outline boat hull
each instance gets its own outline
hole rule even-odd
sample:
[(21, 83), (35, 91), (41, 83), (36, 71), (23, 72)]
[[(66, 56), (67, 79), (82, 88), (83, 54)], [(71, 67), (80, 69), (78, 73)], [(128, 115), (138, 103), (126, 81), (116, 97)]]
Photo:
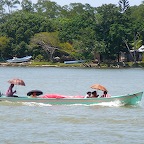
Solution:
[(0, 97), (0, 101), (4, 101), (17, 102), (32, 102), (48, 104), (55, 105), (63, 105), (80, 104), (84, 104), (88, 105), (95, 104), (99, 104), (109, 102), (118, 102), (123, 105), (133, 105), (137, 104), (141, 101), (143, 93), (144, 92), (137, 92), (139, 93), (125, 95), (119, 96), (115, 96), (108, 98), (85, 98), (87, 99), (83, 98), (56, 98), (58, 99), (54, 98), (36, 98), (20, 97), (3, 97), (5, 96)]
[(72, 64), (83, 63), (86, 61), (84, 60), (74, 60), (72, 61), (64, 61), (65, 64)]
[(27, 62), (33, 57), (31, 56), (25, 56), (27, 57), (19, 58), (15, 58), (7, 60), (7, 62), (12, 63), (18, 63)]

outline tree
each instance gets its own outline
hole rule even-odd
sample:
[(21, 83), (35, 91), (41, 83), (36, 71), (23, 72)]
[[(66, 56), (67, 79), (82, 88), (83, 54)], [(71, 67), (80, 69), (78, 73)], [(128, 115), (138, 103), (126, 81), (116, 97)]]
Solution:
[[(144, 40), (144, 18), (144, 5), (135, 6), (131, 7), (128, 4), (128, 0), (120, 0), (118, 6), (111, 4), (107, 5), (103, 5), (97, 8), (92, 7), (88, 4), (74, 3), (61, 7), (54, 2), (47, 0), (39, 0), (34, 6), (30, 0), (22, 0), (22, 10), (12, 11), (16, 5), (14, 5), (17, 0), (0, 0), (0, 36), (5, 36), (11, 41), (7, 47), (8, 53), (3, 55), (10, 56), (16, 54), (19, 56), (24, 55), (30, 52), (33, 52), (35, 56), (42, 58), (40, 55), (43, 55), (45, 59), (48, 55), (48, 59), (51, 60), (55, 54), (59, 54), (63, 51), (78, 59), (87, 59), (91, 60), (95, 58), (96, 53), (100, 53), (102, 57), (108, 60), (114, 60), (119, 59), (119, 52), (127, 52), (127, 50), (124, 42), (128, 42), (127, 43), (131, 50), (133, 46), (137, 47), (139, 43), (143, 44)], [(54, 32), (58, 33), (54, 39), (58, 41), (59, 44), (48, 43), (47, 40), (39, 42), (39, 45), (35, 45), (32, 49), (28, 46), (31, 39), (34, 35), (43, 32), (49, 33)], [(53, 35), (46, 35), (45, 33), (45, 37), (50, 39)], [(9, 9), (10, 14), (5, 14), (4, 12)], [(136, 36), (138, 33), (139, 35), (138, 40)], [(120, 12), (119, 6), (122, 8)], [(39, 35), (39, 39), (37, 38), (38, 41), (41, 37)], [(60, 48), (56, 50), (55, 48)]]
[(11, 43), (10, 39), (4, 36), (1, 36), (0, 39), (0, 56), (3, 60), (5, 56), (6, 57), (9, 55), (10, 51), (10, 41)]
[(22, 0), (21, 5), (23, 11), (30, 12), (34, 12), (34, 10), (33, 5), (31, 0)]
[(129, 52), (131, 50), (129, 49), (134, 50), (134, 51), (133, 55), (131, 55), (133, 58), (135, 64), (136, 62), (136, 50), (143, 44), (144, 38), (144, 28), (143, 30), (144, 23), (144, 19), (143, 21), (144, 13), (143, 15), (144, 10), (142, 9), (144, 9), (144, 5), (142, 4), (138, 6), (136, 6), (130, 7), (125, 13), (125, 14), (129, 19), (130, 20), (126, 22), (129, 24), (129, 36), (124, 40), (127, 48), (128, 48)]
[(59, 37), (62, 42), (66, 42), (67, 41), (71, 43), (75, 40), (80, 40), (82, 35), (83, 34), (84, 34), (86, 29), (90, 30), (90, 32), (94, 30), (95, 24), (95, 18), (94, 13), (84, 12), (83, 14), (79, 15), (77, 15), (71, 19), (62, 19), (61, 22), (59, 30), (60, 29)]
[(21, 3), (17, 0), (4, 0), (4, 3), (5, 5), (8, 9), (9, 13), (12, 13), (12, 9), (15, 8), (17, 8), (17, 4), (18, 5)]
[(13, 54), (16, 56), (20, 56), (21, 57), (27, 55), (31, 55), (29, 45), (23, 41), (22, 42), (21, 41), (19, 45), (12, 46), (13, 50)]
[(134, 36), (136, 32), (136, 34), (138, 33), (141, 40), (144, 41), (144, 28), (143, 30), (144, 24), (144, 18), (143, 20), (144, 16), (144, 5), (142, 4), (138, 6), (134, 6), (129, 9), (130, 12), (128, 13), (131, 20), (131, 25), (132, 31), (131, 36), (132, 34), (132, 40), (133, 38), (133, 34)]
[(128, 51), (127, 50), (123, 41), (123, 39), (127, 39), (131, 30), (131, 26), (130, 28), (131, 22), (128, 16), (128, 15), (120, 13), (118, 7), (114, 6), (116, 5), (108, 4), (110, 5), (102, 5), (101, 7), (97, 8), (97, 15), (96, 13), (97, 21), (97, 25), (96, 29), (97, 39), (100, 41), (104, 41), (106, 46), (106, 49), (104, 53), (102, 53), (105, 58), (111, 60), (119, 60), (119, 54), (122, 50), (122, 52)]
[(82, 15), (87, 12), (88, 13), (95, 13), (95, 8), (92, 7), (88, 4), (82, 5), (84, 4), (78, 3), (71, 3), (68, 5), (66, 5), (62, 7), (61, 12), (61, 17), (72, 19), (74, 17)]
[(58, 49), (59, 43), (58, 36), (57, 38), (57, 33), (50, 33), (45, 32), (36, 34), (35, 35), (31, 40), (31, 44), (33, 44), (39, 46), (47, 53), (48, 57), (48, 58), (51, 62), (53, 58), (53, 55), (56, 49)]
[(126, 23), (121, 24), (117, 23), (113, 24), (112, 23), (110, 30), (109, 34), (110, 34), (111, 41), (110, 42), (110, 48), (111, 46), (110, 52), (113, 56), (114, 55), (117, 60), (118, 62), (119, 60), (120, 52), (128, 52), (128, 49), (125, 48), (125, 44), (123, 40), (125, 40), (127, 38), (128, 34), (128, 29), (125, 24)]
[(62, 43), (59, 41), (58, 34), (57, 32), (53, 32), (49, 33), (47, 32), (44, 32), (36, 34), (35, 35), (31, 40), (31, 43), (30, 43), (34, 50), (37, 47), (42, 48), (45, 52), (47, 55), (47, 57), (49, 61), (53, 61), (53, 58), (55, 51), (62, 53), (66, 53), (71, 55), (74, 56), (75, 51), (70, 43), (66, 42), (67, 43)]
[(6, 36), (11, 39), (12, 39), (11, 48), (13, 49), (10, 54), (9, 57), (12, 55), (12, 56), (16, 55), (20, 57), (20, 56), (27, 55), (27, 46), (22, 47), (22, 42), (23, 42), (28, 45), (30, 41), (30, 38), (36, 33), (42, 32), (45, 31), (54, 31), (54, 27), (52, 25), (51, 21), (47, 19), (43, 16), (41, 16), (35, 13), (32, 13), (19, 11), (12, 14), (11, 15), (8, 20), (7, 18), (6, 21), (0, 24), (0, 36)]
[(129, 1), (127, 0), (119, 0), (119, 8), (121, 13), (124, 13), (129, 7)]
[(48, 18), (56, 18), (60, 16), (61, 6), (59, 6), (56, 2), (52, 2), (48, 0), (37, 0), (39, 1), (35, 4), (34, 5), (35, 9), (37, 12), (38, 13), (41, 15), (42, 15)]
[(42, 32), (45, 31), (54, 31), (54, 29), (50, 20), (45, 18), (44, 16), (40, 16), (40, 15), (33, 13), (25, 12), (19, 11), (21, 12), (16, 12), (12, 14), (6, 22), (1, 24), (0, 27), (0, 34), (3, 35), (7, 35), (5, 36), (13, 38), (15, 44), (17, 44), (17, 45), (23, 41), (27, 43), (28, 44), (30, 40), (31, 37), (36, 33)]
[(0, 18), (2, 18), (4, 14), (5, 10), (4, 7), (4, 1), (2, 0), (0, 0)]

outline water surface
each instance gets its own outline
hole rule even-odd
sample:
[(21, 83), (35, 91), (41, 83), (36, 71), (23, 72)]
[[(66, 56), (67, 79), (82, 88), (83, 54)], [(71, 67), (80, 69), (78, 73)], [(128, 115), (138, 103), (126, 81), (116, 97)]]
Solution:
[[(90, 105), (92, 106), (83, 105), (52, 106), (47, 104), (25, 103), (20, 103), (0, 102), (0, 140), (2, 144), (42, 144), (97, 144), (120, 144), (124, 143), (129, 144), (136, 144), (134, 143), (143, 144), (144, 142), (143, 136), (144, 130), (144, 99), (142, 99), (141, 104), (134, 106), (120, 106), (113, 103), (106, 105)], [(8, 80), (14, 78), (20, 78), (24, 80), (27, 86), (14, 86), (17, 91), (17, 95), (21, 96), (25, 95), (29, 90), (36, 89), (42, 90), (45, 93), (55, 93), (69, 95), (85, 95), (87, 91), (91, 91), (90, 86), (96, 83), (100, 83), (106, 87), (111, 95), (119, 95), (142, 91), (144, 90), (144, 69), (101, 69), (79, 68), (61, 68), (39, 67), (32, 68), (26, 67), (0, 67), (0, 89), (4, 94), (9, 86)], [(98, 93), (102, 93), (99, 90)]]

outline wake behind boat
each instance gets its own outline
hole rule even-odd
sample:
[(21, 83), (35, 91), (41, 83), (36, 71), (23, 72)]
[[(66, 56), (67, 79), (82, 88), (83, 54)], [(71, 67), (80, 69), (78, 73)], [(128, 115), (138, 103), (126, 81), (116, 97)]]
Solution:
[(12, 63), (19, 63), (26, 62), (31, 61), (29, 60), (33, 57), (31, 56), (24, 56), (26, 57), (19, 58), (15, 57), (12, 59), (8, 59), (7, 62)]
[(39, 96), (35, 98), (27, 97), (10, 97), (2, 96), (0, 97), (0, 101), (20, 102), (32, 102), (48, 104), (55, 105), (63, 105), (80, 104), (84, 104), (88, 105), (95, 104), (100, 104), (110, 102), (117, 102), (123, 105), (134, 105), (138, 104), (141, 100), (143, 95), (143, 92), (140, 92), (131, 94), (124, 95), (114, 96), (107, 98), (85, 98), (81, 96), (66, 96), (54, 94), (52, 95), (47, 95), (47, 97), (43, 96)]

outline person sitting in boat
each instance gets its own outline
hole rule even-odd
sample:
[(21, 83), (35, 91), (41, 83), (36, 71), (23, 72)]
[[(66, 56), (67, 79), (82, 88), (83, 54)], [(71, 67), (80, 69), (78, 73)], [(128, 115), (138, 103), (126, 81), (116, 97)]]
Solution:
[(93, 91), (92, 94), (91, 98), (98, 98), (99, 94), (98, 96), (96, 91)]
[(102, 96), (100, 97), (104, 97), (107, 98), (111, 96), (106, 92), (108, 91), (104, 91)]
[(90, 98), (91, 96), (91, 92), (89, 90), (84, 98)]
[(10, 97), (14, 97), (15, 95), (13, 94), (17, 92), (15, 91), (17, 90), (13, 91), (14, 84), (11, 84), (9, 87), (9, 88), (6, 93), (6, 96)]
[(37, 96), (36, 92), (33, 92), (31, 95), (32, 98), (36, 98)]

